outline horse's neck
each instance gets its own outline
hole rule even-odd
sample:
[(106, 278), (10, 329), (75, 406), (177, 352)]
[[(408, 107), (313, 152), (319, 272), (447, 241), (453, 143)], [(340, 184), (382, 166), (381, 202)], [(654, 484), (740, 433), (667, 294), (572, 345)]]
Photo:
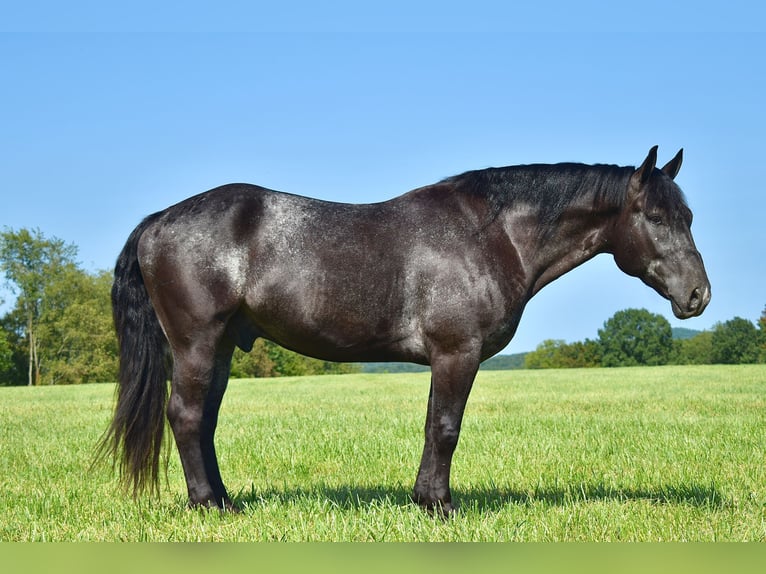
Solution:
[(615, 210), (606, 208), (601, 212), (593, 210), (592, 206), (586, 206), (585, 202), (569, 207), (557, 222), (543, 233), (529, 231), (530, 215), (520, 217), (511, 211), (508, 215), (506, 228), (523, 264), (531, 296), (554, 280), (597, 255), (608, 251), (607, 232), (615, 216)]

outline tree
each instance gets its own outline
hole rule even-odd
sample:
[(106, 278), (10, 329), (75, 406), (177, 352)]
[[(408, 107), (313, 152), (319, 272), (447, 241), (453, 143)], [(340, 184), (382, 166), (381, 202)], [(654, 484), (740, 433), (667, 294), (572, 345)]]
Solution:
[(237, 378), (290, 376), (299, 376), (325, 374), (338, 374), (360, 372), (360, 366), (349, 363), (336, 363), (307, 357), (286, 349), (270, 341), (263, 339), (257, 339), (252, 350), (248, 354), (236, 348), (232, 361), (231, 376)]
[(349, 363), (338, 363), (316, 359), (302, 355), (284, 348), (270, 341), (265, 341), (265, 347), (270, 358), (274, 365), (275, 373), (279, 376), (298, 376), (328, 374), (338, 374), (359, 372), (360, 368), (357, 365)]
[(0, 362), (0, 386), (17, 386), (27, 384), (27, 355), (23, 339), (20, 335), (13, 313), (9, 313), (0, 319)]
[(647, 365), (662, 365), (668, 363), (673, 349), (672, 330), (670, 324), (663, 316), (651, 313), (644, 309), (629, 309), (618, 312), (611, 318), (604, 323), (604, 328), (598, 331), (600, 341), (603, 352), (602, 364), (606, 367)]
[(76, 247), (57, 238), (46, 239), (39, 230), (22, 229), (17, 232), (7, 228), (0, 235), (0, 271), (4, 274), (7, 284), (17, 296), (16, 310), (23, 323), (23, 331), (26, 341), (28, 357), (28, 385), (40, 383), (40, 342), (38, 332), (39, 321), (43, 308), (43, 296), (46, 285), (75, 266), (74, 261), (77, 251)]
[(713, 362), (712, 355), (712, 337), (713, 335), (711, 331), (705, 331), (693, 337), (686, 339), (674, 341), (674, 348), (673, 363), (681, 365), (694, 364), (710, 364)]
[(235, 349), (232, 361), (230, 376), (234, 378), (243, 378), (272, 377), (278, 375), (274, 362), (270, 359), (265, 339), (257, 339), (254, 344), (253, 348), (248, 354), (239, 349)]
[(766, 363), (766, 308), (765, 306), (758, 321), (759, 335), (759, 362)]
[(525, 368), (531, 369), (550, 368), (573, 368), (598, 367), (601, 363), (601, 349), (598, 342), (587, 339), (583, 342), (579, 341), (569, 344), (562, 340), (545, 340), (532, 352), (528, 353), (525, 357)]
[(7, 375), (13, 367), (13, 350), (10, 343), (5, 329), (0, 324), (0, 385), (7, 379)]
[(730, 364), (753, 363), (757, 362), (760, 354), (759, 341), (759, 334), (752, 322), (739, 316), (728, 321), (715, 325), (712, 336), (712, 359), (714, 363)]
[(562, 366), (572, 368), (589, 368), (602, 366), (602, 350), (600, 342), (586, 338), (585, 341), (579, 341), (566, 345), (562, 350)]
[(555, 368), (557, 365), (557, 355), (561, 347), (566, 344), (564, 340), (559, 340), (547, 339), (540, 343), (534, 351), (528, 353), (525, 357), (525, 368), (530, 369), (536, 369)]
[(38, 328), (40, 343), (39, 354), (41, 367), (40, 384), (71, 384), (112, 381), (116, 379), (118, 363), (116, 338), (114, 334), (110, 302), (112, 273), (104, 271), (94, 274), (72, 267), (45, 285), (43, 306)]

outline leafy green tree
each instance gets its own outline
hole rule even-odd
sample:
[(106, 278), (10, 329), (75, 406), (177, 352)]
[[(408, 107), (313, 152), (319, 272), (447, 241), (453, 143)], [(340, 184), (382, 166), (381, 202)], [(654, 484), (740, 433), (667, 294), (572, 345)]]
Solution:
[(562, 367), (575, 368), (585, 368), (600, 367), (602, 364), (602, 357), (603, 355), (600, 342), (586, 338), (585, 341), (579, 341), (569, 344), (562, 348), (561, 359)]
[(531, 369), (552, 368), (573, 368), (598, 367), (601, 363), (601, 349), (598, 342), (587, 339), (583, 342), (576, 342), (569, 344), (562, 340), (549, 340), (542, 342), (536, 349), (525, 356), (525, 368)]
[(356, 365), (348, 363), (337, 363), (311, 358), (291, 351), (269, 341), (265, 341), (265, 346), (269, 356), (273, 362), (275, 371), (279, 376), (298, 376), (328, 374), (338, 374), (359, 372), (360, 368)]
[(26, 342), (26, 348), (28, 356), (28, 385), (39, 384), (41, 379), (40, 362), (40, 340), (38, 329), (42, 312), (45, 286), (75, 267), (76, 247), (57, 238), (48, 239), (38, 230), (21, 229), (17, 232), (7, 228), (0, 235), (0, 271), (5, 277), (7, 284), (17, 297), (16, 311), (23, 324), (22, 328)]
[(19, 333), (18, 322), (12, 311), (0, 319), (0, 365), (0, 386), (15, 386), (27, 384), (27, 356), (23, 338)]
[(687, 339), (674, 341), (674, 352), (672, 362), (676, 364), (684, 365), (689, 364), (710, 364), (713, 362), (712, 353), (712, 341), (713, 333), (710, 331), (705, 331), (695, 336)]
[(357, 365), (346, 363), (337, 363), (310, 358), (286, 349), (268, 340), (257, 339), (250, 353), (245, 353), (238, 349), (235, 351), (232, 362), (231, 377), (238, 378), (288, 376), (299, 376), (323, 374), (337, 374), (359, 372), (361, 368)]
[(603, 328), (598, 331), (599, 337), (603, 352), (602, 364), (606, 367), (648, 365), (662, 365), (668, 363), (673, 349), (672, 330), (670, 324), (663, 316), (651, 313), (644, 309), (627, 309), (616, 313), (613, 317), (606, 321)]
[(759, 335), (759, 362), (766, 363), (766, 308), (765, 306), (758, 321)]
[(322, 372), (318, 374), (348, 374), (359, 373), (363, 370), (360, 364), (352, 363), (343, 363), (327, 361), (321, 361), (322, 365)]
[(556, 368), (556, 357), (560, 347), (566, 344), (564, 340), (559, 340), (547, 339), (540, 343), (534, 351), (528, 353), (525, 357), (525, 368), (530, 369), (535, 369)]
[(39, 326), (40, 341), (41, 384), (71, 384), (114, 381), (117, 374), (117, 345), (111, 316), (110, 293), (112, 282), (112, 273), (104, 271), (93, 275), (76, 268), (71, 268), (46, 284)]
[(246, 353), (239, 349), (236, 349), (233, 356), (231, 370), (231, 377), (236, 378), (271, 377), (278, 375), (274, 364), (269, 355), (265, 340), (261, 339), (257, 339), (251, 351)]
[(714, 363), (729, 364), (754, 363), (758, 361), (760, 353), (758, 332), (752, 322), (739, 316), (728, 321), (715, 325), (712, 335), (712, 359)]
[(0, 326), (0, 384), (7, 379), (7, 375), (13, 367), (13, 351), (5, 329)]

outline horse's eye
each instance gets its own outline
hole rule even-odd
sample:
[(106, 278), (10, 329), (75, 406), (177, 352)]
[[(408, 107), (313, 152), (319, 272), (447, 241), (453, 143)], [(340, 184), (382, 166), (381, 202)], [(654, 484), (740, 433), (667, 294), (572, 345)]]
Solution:
[(650, 222), (654, 225), (660, 225), (664, 222), (663, 221), (661, 216), (656, 214), (648, 214), (647, 217)]

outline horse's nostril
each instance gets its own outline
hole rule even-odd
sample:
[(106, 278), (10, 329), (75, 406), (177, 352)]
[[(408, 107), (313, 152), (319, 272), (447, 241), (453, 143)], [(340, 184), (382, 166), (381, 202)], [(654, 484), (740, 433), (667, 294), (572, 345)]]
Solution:
[(692, 293), (689, 302), (689, 310), (692, 311), (696, 310), (700, 306), (701, 300), (701, 294), (699, 289), (695, 288)]

